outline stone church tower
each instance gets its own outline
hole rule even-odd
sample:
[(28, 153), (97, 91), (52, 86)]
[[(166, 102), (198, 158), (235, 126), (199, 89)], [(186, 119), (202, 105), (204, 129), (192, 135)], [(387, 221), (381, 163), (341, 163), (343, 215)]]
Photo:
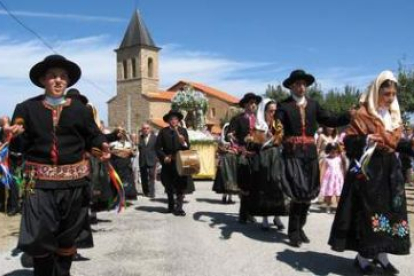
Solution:
[(159, 90), (159, 49), (155, 44), (138, 10), (133, 13), (133, 14), (121, 44), (115, 51), (117, 56), (117, 95), (108, 101), (108, 122), (110, 127), (123, 126), (130, 132), (136, 132), (142, 123), (147, 121), (150, 116), (150, 107), (146, 98), (150, 93), (157, 93)]

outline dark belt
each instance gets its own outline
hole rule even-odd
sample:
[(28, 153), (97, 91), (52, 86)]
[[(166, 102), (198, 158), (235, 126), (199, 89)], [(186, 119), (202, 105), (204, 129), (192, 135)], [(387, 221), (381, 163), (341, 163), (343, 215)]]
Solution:
[(74, 164), (61, 165), (57, 165), (43, 164), (27, 161), (25, 164), (25, 173), (37, 180), (61, 181), (76, 180), (82, 179), (90, 174), (90, 166), (89, 161), (85, 160), (79, 162)]

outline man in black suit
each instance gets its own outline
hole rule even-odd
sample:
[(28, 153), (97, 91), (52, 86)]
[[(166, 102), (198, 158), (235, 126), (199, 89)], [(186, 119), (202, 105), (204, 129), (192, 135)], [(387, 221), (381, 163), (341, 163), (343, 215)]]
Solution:
[(155, 171), (157, 159), (155, 148), (156, 139), (156, 135), (152, 132), (149, 124), (144, 123), (141, 128), (141, 133), (138, 146), (139, 152), (139, 163), (142, 187), (144, 195), (154, 199), (155, 196)]
[(183, 209), (184, 194), (189, 182), (187, 176), (180, 176), (176, 168), (176, 162), (175, 158), (177, 151), (186, 150), (190, 148), (189, 136), (186, 129), (179, 126), (179, 122), (183, 119), (183, 115), (180, 112), (171, 110), (170, 112), (164, 115), (163, 120), (170, 125), (160, 130), (158, 134), (155, 147), (158, 159), (162, 163), (161, 179), (162, 183), (165, 188), (168, 198), (168, 211), (180, 216), (185, 216), (186, 214)]

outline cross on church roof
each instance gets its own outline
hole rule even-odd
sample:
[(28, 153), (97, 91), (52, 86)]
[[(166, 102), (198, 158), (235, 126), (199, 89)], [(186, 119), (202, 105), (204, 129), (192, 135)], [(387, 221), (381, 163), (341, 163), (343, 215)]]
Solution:
[(140, 14), (137, 9), (133, 14), (119, 49), (124, 48), (135, 46), (145, 46), (157, 48)]

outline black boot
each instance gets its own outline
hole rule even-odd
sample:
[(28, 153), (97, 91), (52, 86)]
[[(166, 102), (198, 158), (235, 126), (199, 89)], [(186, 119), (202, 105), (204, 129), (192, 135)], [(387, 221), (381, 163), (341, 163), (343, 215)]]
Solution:
[(303, 229), (306, 223), (308, 214), (308, 211), (310, 207), (310, 204), (306, 203), (302, 203), (301, 205), (300, 218), (300, 239), (301, 239), (303, 243), (310, 243), (310, 240), (305, 233)]
[(186, 214), (184, 210), (183, 211), (183, 207), (184, 195), (177, 195), (177, 203), (176, 208), (174, 214), (178, 216), (185, 216)]
[(169, 193), (167, 194), (168, 200), (168, 213), (173, 213), (174, 211), (175, 206), (175, 202), (173, 193)]
[(239, 221), (239, 223), (245, 224), (249, 222), (253, 223), (256, 222), (255, 218), (249, 214), (249, 200), (248, 196), (242, 195), (241, 194), (240, 198)]
[(72, 262), (73, 257), (72, 255), (70, 256), (56, 256), (55, 272), (54, 276), (70, 276), (70, 270)]
[(33, 258), (34, 276), (54, 276), (54, 272), (55, 264), (54, 256), (51, 253), (49, 256), (42, 258)]
[(290, 244), (294, 247), (300, 247), (302, 243), (302, 240), (300, 236), (301, 231), (300, 222), (301, 217), (300, 214), (300, 205), (299, 203), (291, 202), (290, 207), (289, 217), (288, 228), (288, 236), (290, 240)]

